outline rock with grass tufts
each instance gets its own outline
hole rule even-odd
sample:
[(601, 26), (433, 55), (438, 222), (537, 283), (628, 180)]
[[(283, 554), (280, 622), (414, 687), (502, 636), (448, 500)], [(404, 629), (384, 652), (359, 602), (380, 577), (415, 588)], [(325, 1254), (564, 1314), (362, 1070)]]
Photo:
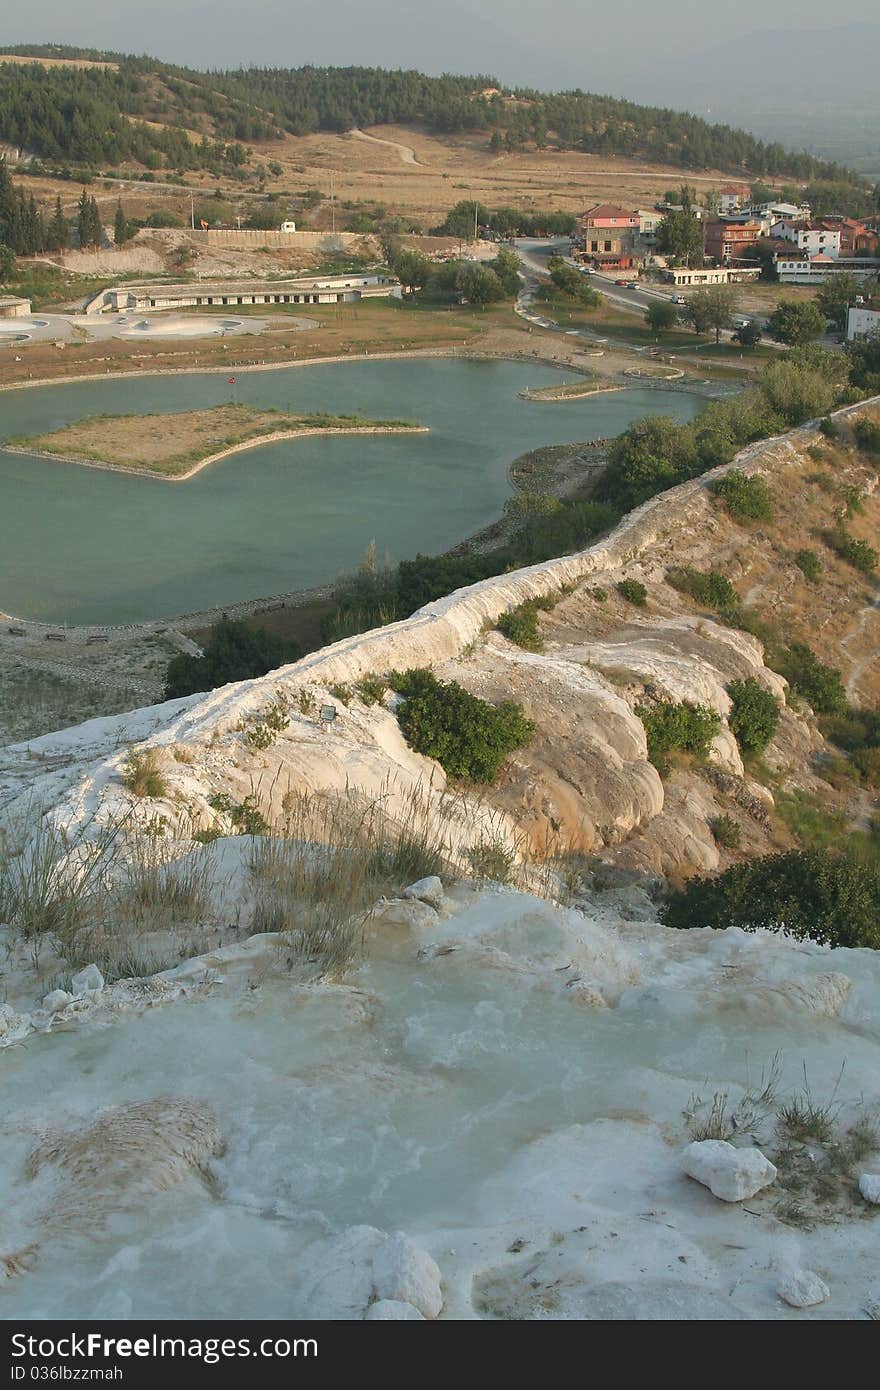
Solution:
[(723, 1140), (694, 1141), (683, 1152), (681, 1162), (685, 1173), (708, 1188), (719, 1199), (728, 1202), (737, 1202), (750, 1198), (775, 1180), (778, 1171), (758, 1148), (737, 1148)]
[(411, 1304), (427, 1319), (435, 1319), (443, 1307), (440, 1270), (431, 1256), (419, 1247), (404, 1232), (398, 1232), (386, 1240), (373, 1256), (373, 1270), (374, 1292), (379, 1300)]
[(439, 908), (443, 902), (444, 892), (441, 880), (438, 876), (428, 876), (417, 881), (405, 888), (403, 895), (405, 899), (422, 901), (435, 908)]
[(776, 1291), (780, 1299), (793, 1308), (802, 1308), (815, 1306), (827, 1300), (830, 1295), (830, 1289), (817, 1273), (809, 1269), (798, 1268), (785, 1274), (778, 1283)]
[(368, 1309), (363, 1320), (425, 1320), (422, 1313), (410, 1303), (396, 1300), (382, 1299), (372, 1304)]
[(860, 1175), (858, 1184), (860, 1193), (866, 1202), (876, 1205), (880, 1205), (880, 1173), (864, 1173)]
[(78, 997), (100, 992), (104, 987), (105, 982), (102, 973), (95, 964), (89, 964), (73, 976), (71, 983), (73, 994)]

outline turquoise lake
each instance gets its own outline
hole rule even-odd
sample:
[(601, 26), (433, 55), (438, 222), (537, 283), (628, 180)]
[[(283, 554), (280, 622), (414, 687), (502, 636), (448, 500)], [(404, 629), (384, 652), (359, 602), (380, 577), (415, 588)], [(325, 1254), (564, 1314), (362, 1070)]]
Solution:
[(234, 401), (285, 409), (358, 414), (373, 418), (401, 418), (430, 427), (428, 435), (313, 438), (275, 443), (218, 462), (187, 482), (175, 484), (26, 457), (0, 455), (0, 609), (19, 616), (55, 622), (118, 624), (148, 620), (318, 585), (355, 566), (370, 543), (393, 560), (441, 551), (496, 518), (509, 494), (508, 467), (519, 454), (541, 445), (612, 436), (643, 414), (662, 413), (685, 422), (705, 404), (695, 396), (662, 390), (636, 389), (556, 404), (523, 401), (519, 391), (567, 379), (553, 368), (502, 361), (440, 360), (379, 361), (237, 373), (234, 387), (220, 374), (193, 374), (62, 385), (0, 393), (0, 437), (43, 433), (94, 413), (177, 413)]

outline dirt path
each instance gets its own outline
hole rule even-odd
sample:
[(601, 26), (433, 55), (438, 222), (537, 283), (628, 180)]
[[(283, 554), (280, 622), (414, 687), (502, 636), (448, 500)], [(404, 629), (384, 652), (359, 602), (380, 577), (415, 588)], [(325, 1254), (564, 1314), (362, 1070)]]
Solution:
[(422, 166), (430, 168), (417, 158), (415, 151), (410, 147), (397, 142), (374, 136), (358, 128), (354, 128), (348, 133), (353, 137), (361, 140), (386, 146), (397, 151), (403, 164)]

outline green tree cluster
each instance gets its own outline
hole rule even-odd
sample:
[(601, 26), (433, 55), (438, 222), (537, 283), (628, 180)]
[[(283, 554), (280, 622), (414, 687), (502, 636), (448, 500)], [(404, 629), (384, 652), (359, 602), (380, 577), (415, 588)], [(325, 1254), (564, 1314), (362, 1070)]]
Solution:
[(880, 950), (880, 872), (845, 855), (822, 850), (795, 850), (735, 865), (716, 878), (693, 878), (681, 891), (673, 892), (660, 911), (661, 920), (669, 927), (784, 931), (791, 936), (805, 938), (833, 947), (865, 947)]
[(227, 683), (255, 678), (281, 666), (297, 660), (301, 653), (296, 644), (285, 641), (270, 632), (225, 616), (211, 628), (201, 658), (182, 652), (171, 659), (166, 672), (165, 697), (169, 699), (211, 690)]

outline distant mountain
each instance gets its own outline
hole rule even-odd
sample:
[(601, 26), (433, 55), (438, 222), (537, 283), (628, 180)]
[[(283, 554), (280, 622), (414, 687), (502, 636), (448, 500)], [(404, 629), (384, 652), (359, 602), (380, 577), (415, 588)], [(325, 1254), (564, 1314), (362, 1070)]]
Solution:
[(762, 138), (845, 163), (880, 179), (880, 24), (853, 24), (826, 30), (776, 30), (740, 35), (692, 56), (627, 69), (618, 62), (611, 90), (629, 97), (688, 110), (709, 121), (735, 124)]

